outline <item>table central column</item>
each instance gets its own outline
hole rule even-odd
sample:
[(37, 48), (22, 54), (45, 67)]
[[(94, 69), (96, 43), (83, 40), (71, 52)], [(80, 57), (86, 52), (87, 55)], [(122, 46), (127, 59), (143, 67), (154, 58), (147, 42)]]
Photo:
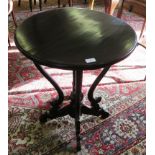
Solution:
[(71, 103), (74, 105), (75, 109), (75, 127), (76, 131), (77, 145), (77, 151), (81, 150), (80, 139), (80, 121), (81, 105), (81, 97), (82, 91), (81, 93), (82, 85), (82, 81), (83, 71), (81, 70), (76, 70), (74, 71), (73, 72), (73, 90), (74, 98), (72, 102), (73, 102), (75, 103)]

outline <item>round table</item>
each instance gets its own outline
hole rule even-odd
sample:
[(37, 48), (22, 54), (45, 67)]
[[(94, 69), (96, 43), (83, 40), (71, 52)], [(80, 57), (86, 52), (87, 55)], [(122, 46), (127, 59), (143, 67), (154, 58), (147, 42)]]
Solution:
[[(86, 9), (74, 8), (63, 8), (42, 12), (34, 15), (24, 21), (17, 29), (15, 33), (15, 43), (18, 49), (28, 58), (32, 60), (38, 69), (56, 89), (58, 93), (58, 97), (53, 101), (51, 103), (51, 109), (39, 117), (41, 122), (46, 122), (48, 117), (51, 119), (61, 117), (68, 114), (75, 119), (76, 134), (77, 140), (77, 151), (81, 150), (80, 139), (80, 120), (79, 122), (80, 115), (85, 114), (100, 116), (104, 119), (108, 117), (110, 114), (100, 107), (98, 103), (101, 101), (101, 97), (94, 98), (93, 93), (97, 85), (112, 65), (128, 57), (134, 50), (137, 44), (137, 39), (134, 30), (127, 24), (123, 21), (112, 16), (99, 12)], [(70, 104), (62, 108), (62, 103), (64, 99), (63, 92), (59, 86), (47, 73), (42, 67), (41, 64), (49, 67), (69, 70), (73, 70), (73, 86), (70, 97)], [(83, 95), (81, 90), (82, 88), (82, 80), (83, 70), (88, 70), (97, 69), (102, 67), (103, 69), (90, 88), (88, 92), (88, 98), (91, 103), (91, 107), (87, 107), (82, 104)]]

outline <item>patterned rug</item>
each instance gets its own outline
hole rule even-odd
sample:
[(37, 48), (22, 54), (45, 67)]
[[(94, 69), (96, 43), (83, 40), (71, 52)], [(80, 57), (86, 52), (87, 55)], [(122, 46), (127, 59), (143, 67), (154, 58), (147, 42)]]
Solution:
[[(82, 155), (116, 155), (120, 154), (125, 155), (144, 155), (145, 154), (145, 82), (144, 80), (145, 76), (145, 50), (141, 47), (137, 47), (131, 56), (124, 60), (112, 66), (106, 75), (101, 81), (95, 91), (95, 96), (103, 96), (100, 105), (110, 113), (110, 117), (104, 120), (97, 117), (82, 115), (80, 120), (81, 122), (81, 140), (82, 150), (77, 154)], [(57, 95), (56, 91), (51, 85), (39, 72), (35, 67), (33, 63), (22, 55), (15, 46), (13, 38), (14, 32), (15, 29), (11, 18), (9, 16), (9, 32), (12, 46), (8, 52), (8, 68), (9, 88), (8, 92), (9, 112), (9, 136), (8, 134), (9, 155), (75, 155), (75, 145), (76, 147), (75, 132), (74, 119), (68, 116), (48, 121), (45, 125), (41, 125), (38, 120), (41, 113), (42, 113), (50, 107), (49, 101), (53, 100)], [(58, 69), (53, 69), (43, 66), (46, 70), (60, 85), (65, 95), (69, 95), (72, 87), (72, 72)], [(100, 69), (92, 71), (85, 71), (83, 79), (83, 88), (82, 90), (85, 96), (83, 99), (84, 104), (89, 105), (87, 97), (88, 89), (96, 77), (101, 71)], [(28, 17), (39, 12), (39, 6), (34, 6), (32, 14), (28, 9), (23, 0), (21, 7), (17, 7), (17, 1), (15, 1), (15, 12), (18, 24)], [(144, 19), (132, 13), (124, 12), (123, 17), (135, 30), (138, 36), (143, 20)], [(46, 10), (56, 7), (51, 0), (47, 2), (48, 6), (43, 5), (43, 9)], [(95, 9), (99, 11), (103, 11), (103, 7), (99, 6), (95, 6)], [(77, 3), (77, 7), (87, 7), (87, 5)], [(65, 99), (64, 104), (69, 103)]]
[[(103, 87), (99, 87), (96, 91), (95, 96), (102, 95), (102, 102), (99, 104), (110, 113), (110, 117), (104, 120), (94, 116), (82, 115), (80, 120), (81, 122), (81, 140), (82, 150), (80, 153), (84, 155), (116, 155), (125, 152), (124, 155), (131, 154), (140, 155), (145, 154), (145, 87), (145, 82), (136, 82), (138, 83), (118, 84), (114, 84)], [(46, 123), (47, 124), (41, 125), (38, 120), (40, 114), (45, 111), (37, 108), (30, 108), (18, 106), (9, 106), (9, 155), (30, 155), (28, 154), (36, 155), (50, 155), (59, 154), (61, 155), (74, 154), (76, 144), (75, 135), (74, 119), (69, 116), (68, 115), (64, 117), (51, 120)], [(83, 104), (88, 104), (87, 97), (83, 99)]]

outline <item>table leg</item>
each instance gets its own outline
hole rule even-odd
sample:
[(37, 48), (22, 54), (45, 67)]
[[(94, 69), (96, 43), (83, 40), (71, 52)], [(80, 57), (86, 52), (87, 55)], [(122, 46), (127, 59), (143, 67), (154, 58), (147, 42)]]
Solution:
[(58, 0), (58, 8), (60, 8), (60, 0)]
[(40, 121), (41, 123), (45, 123), (47, 120), (47, 118), (53, 119), (64, 116), (68, 114), (75, 119), (75, 124), (76, 136), (77, 146), (76, 150), (79, 151), (81, 150), (80, 137), (80, 115), (85, 114), (98, 116), (102, 116), (102, 118), (107, 118), (109, 115), (109, 113), (108, 113), (101, 108), (100, 108), (98, 104), (101, 100), (101, 97), (95, 98), (93, 97), (93, 93), (96, 87), (100, 81), (106, 73), (109, 70), (110, 66), (104, 68), (102, 72), (99, 75), (91, 86), (88, 92), (88, 98), (91, 103), (91, 108), (86, 107), (83, 103), (82, 105), (83, 94), (81, 90), (82, 88), (82, 81), (83, 71), (81, 70), (74, 70), (73, 73), (73, 89), (70, 96), (70, 104), (66, 106), (61, 106), (64, 99), (64, 95), (61, 89), (58, 85), (48, 74), (40, 65), (35, 62), (34, 63), (37, 68), (50, 83), (54, 86), (58, 93), (58, 98), (51, 102), (52, 108), (40, 117)]
[(32, 0), (29, 0), (29, 6), (32, 13)]
[(91, 86), (88, 92), (88, 98), (91, 103), (91, 105), (95, 107), (97, 105), (95, 104), (101, 101), (101, 97), (95, 98), (93, 96), (94, 91), (97, 86), (103, 77), (107, 72), (109, 70), (110, 66), (107, 67), (106, 66), (95, 80)]
[(41, 12), (42, 10), (42, 0), (39, 0), (39, 6)]
[(105, 13), (110, 14), (111, 1), (112, 0), (104, 0), (105, 9)]
[[(109, 113), (105, 112), (104, 110), (100, 108), (98, 104), (101, 100), (101, 97), (94, 98), (93, 95), (95, 89), (101, 80), (107, 72), (109, 70), (110, 66), (107, 67), (106, 66), (95, 80), (93, 84), (91, 86), (88, 92), (88, 98), (91, 103), (91, 109), (93, 109), (89, 112), (92, 113), (93, 111), (96, 112), (96, 115), (101, 115), (103, 119), (104, 118), (105, 118), (109, 116)], [(84, 113), (86, 113), (86, 108), (83, 109)]]
[(20, 6), (21, 2), (21, 0), (18, 0), (18, 6)]
[(114, 11), (120, 0), (104, 0), (105, 8), (105, 12), (111, 15), (113, 15)]
[(82, 91), (81, 93), (82, 83), (82, 70), (75, 70), (77, 71), (73, 71), (73, 92), (74, 94), (72, 102), (75, 102), (71, 104), (74, 105), (75, 109), (76, 113), (75, 111), (75, 125), (76, 131), (77, 147), (77, 151), (80, 151), (81, 150), (80, 139), (80, 121), (79, 117), (80, 119), (81, 109), (81, 97)]
[(117, 17), (120, 18), (121, 18), (123, 10), (124, 0), (120, 0), (118, 8)]
[(47, 117), (53, 118), (55, 117), (57, 112), (58, 112), (60, 108), (60, 104), (62, 103), (64, 99), (64, 95), (61, 89), (57, 83), (53, 80), (43, 68), (35, 62), (34, 63), (37, 68), (43, 75), (54, 87), (58, 93), (58, 98), (57, 98), (53, 101), (51, 102), (52, 108), (53, 109), (52, 112), (55, 110), (55, 112), (54, 116), (49, 116), (51, 115), (46, 113), (45, 116), (44, 114), (40, 117), (40, 121), (42, 122), (46, 122)]
[(11, 13), (15, 27), (16, 28), (17, 28), (17, 24), (14, 12), (14, 11), (13, 9)]
[(68, 0), (69, 7), (73, 6), (73, 0)]
[[(77, 71), (73, 70), (73, 85), (72, 83), (73, 87), (72, 85), (72, 91), (70, 97), (71, 101), (74, 100), (74, 96), (76, 89), (75, 87), (76, 83), (75, 84), (76, 76), (76, 72)], [(81, 102), (83, 98), (83, 93), (81, 91), (80, 100)], [(72, 103), (71, 102), (71, 104), (72, 104)], [(73, 104), (74, 104), (74, 103), (73, 102)]]

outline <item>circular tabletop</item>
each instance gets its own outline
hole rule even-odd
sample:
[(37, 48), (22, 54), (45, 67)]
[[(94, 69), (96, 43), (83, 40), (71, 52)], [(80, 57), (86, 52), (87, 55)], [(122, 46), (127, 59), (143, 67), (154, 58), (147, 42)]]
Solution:
[(72, 8), (61, 8), (43, 12), (37, 14), (32, 16), (24, 21), (16, 30), (15, 35), (15, 42), (17, 47), (25, 56), (41, 65), (46, 65), (46, 66), (64, 69), (95, 69), (108, 66), (120, 61), (126, 58), (134, 49), (136, 47), (137, 41), (136, 35), (134, 31), (128, 24), (121, 20), (117, 18), (101, 12), (93, 11), (88, 9)]

